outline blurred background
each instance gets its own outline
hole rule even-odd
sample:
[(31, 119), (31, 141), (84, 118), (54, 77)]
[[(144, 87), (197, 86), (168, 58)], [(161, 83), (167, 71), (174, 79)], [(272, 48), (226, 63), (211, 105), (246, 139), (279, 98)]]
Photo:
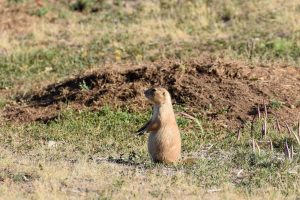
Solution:
[(219, 55), (230, 58), (243, 60), (251, 62), (270, 63), (277, 62), (294, 65), (299, 65), (300, 46), (300, 1), (270, 0), (252, 0), (248, 1), (234, 0), (194, 0), (148, 1), (130, 0), (126, 1), (118, 0), (107, 1), (99, 0), (0, 0), (0, 17), (0, 88), (11, 88), (15, 85), (24, 86), (24, 82), (41, 81), (47, 80), (53, 82), (74, 72), (78, 72), (83, 69), (98, 67), (105, 63), (139, 63), (147, 61), (154, 61), (168, 58), (172, 59), (176, 58), (184, 59), (206, 53)]

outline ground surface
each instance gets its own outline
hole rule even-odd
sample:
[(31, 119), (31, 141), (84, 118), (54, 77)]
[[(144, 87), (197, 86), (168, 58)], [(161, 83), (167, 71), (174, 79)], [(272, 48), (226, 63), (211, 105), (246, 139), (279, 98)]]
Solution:
[[(300, 4), (296, 1), (222, 1), (91, 1), (87, 0), (69, 1), (42, 1), (42, 6), (31, 0), (0, 1), (0, 153), (0, 199), (158, 199), (285, 199), (299, 198), (300, 119), (300, 70), (299, 66), (300, 46)], [(193, 158), (173, 166), (151, 164), (146, 147), (147, 137), (137, 137), (134, 133), (150, 116), (151, 110), (143, 95), (143, 90), (152, 85), (160, 85), (166, 87), (173, 97), (174, 107), (182, 138), (183, 159)]]
[(232, 128), (251, 120), (257, 114), (257, 105), (263, 110), (263, 103), (267, 104), (268, 111), (276, 115), (283, 120), (292, 122), (299, 118), (300, 108), (300, 68), (281, 66), (249, 66), (236, 62), (213, 58), (207, 56), (184, 62), (174, 60), (145, 64), (138, 66), (109, 66), (105, 69), (90, 72), (86, 75), (81, 75), (59, 83), (52, 84), (38, 91), (28, 94), (24, 97), (17, 97), (17, 102), (22, 102), (20, 106), (13, 105), (7, 107), (4, 113), (7, 119), (21, 121), (34, 121), (39, 120), (47, 122), (51, 119), (55, 119), (61, 110), (60, 105), (65, 103), (70, 107), (81, 109), (88, 107), (97, 108), (106, 105), (124, 108), (136, 111), (144, 111), (149, 108), (142, 91), (153, 85), (163, 86), (170, 91), (176, 104), (184, 107), (188, 114), (198, 113), (212, 121), (221, 123)]

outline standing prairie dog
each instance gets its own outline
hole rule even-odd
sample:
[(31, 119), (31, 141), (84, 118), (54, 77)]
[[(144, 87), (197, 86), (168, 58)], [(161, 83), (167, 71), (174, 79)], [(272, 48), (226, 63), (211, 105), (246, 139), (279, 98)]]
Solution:
[(166, 89), (159, 87), (155, 87), (147, 90), (144, 93), (146, 97), (153, 105), (153, 113), (151, 119), (142, 127), (136, 132), (140, 135), (144, 134), (146, 132), (150, 132), (150, 135), (148, 139), (148, 150), (153, 162), (171, 163), (175, 163), (180, 159), (181, 155), (181, 140), (179, 131), (172, 105), (170, 93)]

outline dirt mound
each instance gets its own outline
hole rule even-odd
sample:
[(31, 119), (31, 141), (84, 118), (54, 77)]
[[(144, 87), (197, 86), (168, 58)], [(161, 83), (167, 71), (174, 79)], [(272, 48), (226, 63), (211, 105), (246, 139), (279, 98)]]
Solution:
[(187, 108), (186, 112), (192, 114), (198, 113), (207, 118), (231, 127), (235, 127), (252, 118), (257, 113), (257, 105), (266, 102), (270, 113), (275, 113), (285, 120), (290, 120), (294, 122), (298, 119), (300, 111), (300, 68), (281, 66), (247, 66), (240, 63), (207, 57), (182, 62), (170, 60), (141, 66), (128, 67), (122, 70), (107, 68), (69, 79), (64, 82), (50, 85), (43, 90), (18, 98), (18, 105), (11, 105), (5, 108), (5, 118), (16, 121), (34, 121), (38, 120), (47, 121), (56, 117), (58, 113), (67, 103), (69, 107), (80, 109), (85, 107), (98, 108), (106, 104), (115, 107), (125, 107), (131, 110), (139, 110), (150, 109), (143, 95), (143, 90), (152, 85), (159, 85), (167, 88), (174, 99), (174, 103), (183, 105)]

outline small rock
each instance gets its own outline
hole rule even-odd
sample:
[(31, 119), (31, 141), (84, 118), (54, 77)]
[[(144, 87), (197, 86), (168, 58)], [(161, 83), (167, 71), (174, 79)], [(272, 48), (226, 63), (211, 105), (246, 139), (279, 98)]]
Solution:
[(46, 67), (45, 70), (45, 72), (49, 72), (53, 71), (53, 68), (51, 67)]
[(58, 146), (56, 145), (58, 144), (54, 141), (48, 141), (48, 147), (51, 148)]

